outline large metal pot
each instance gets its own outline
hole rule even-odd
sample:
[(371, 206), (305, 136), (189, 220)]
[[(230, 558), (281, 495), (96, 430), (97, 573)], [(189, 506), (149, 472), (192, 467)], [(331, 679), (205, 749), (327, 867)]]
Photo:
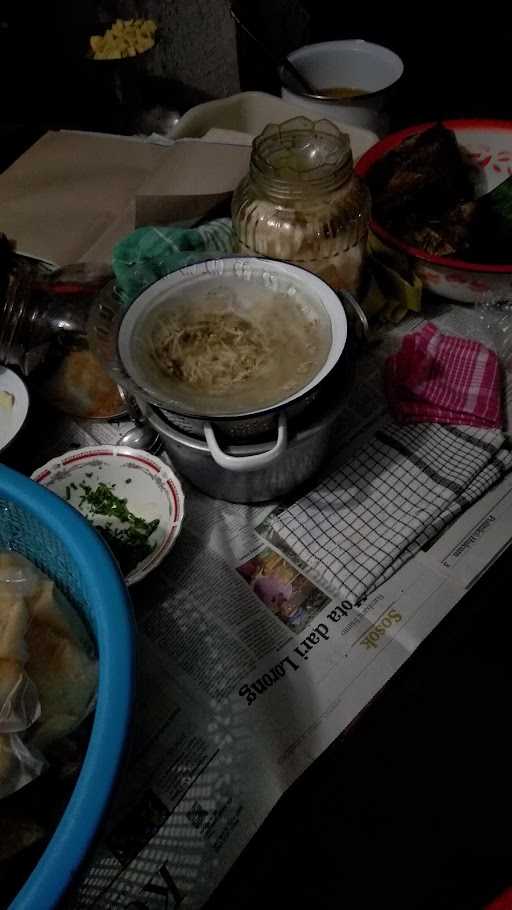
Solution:
[[(289, 446), (297, 445), (297, 439), (306, 426), (311, 427), (335, 418), (342, 407), (350, 391), (353, 364), (358, 343), (366, 338), (368, 330), (367, 319), (360, 306), (350, 294), (341, 291), (340, 298), (346, 312), (348, 328), (346, 342), (340, 357), (327, 378), (310, 394), (289, 405), (284, 405), (266, 413), (264, 421), (248, 416), (244, 419), (224, 421), (220, 419), (202, 418), (191, 420), (163, 409), (156, 408), (140, 400), (139, 404), (155, 427), (158, 420), (162, 421), (166, 432), (162, 436), (183, 442), (182, 435), (190, 444), (194, 439), (204, 444), (195, 451), (205, 450), (204, 442), (211, 457), (219, 467), (233, 474), (264, 471), (275, 462), (278, 467)], [(331, 402), (326, 413), (326, 401)]]
[[(159, 434), (176, 470), (202, 491), (212, 497), (238, 503), (255, 503), (269, 501), (283, 496), (306, 481), (318, 470), (328, 454), (329, 446), (336, 420), (344, 405), (340, 401), (329, 411), (324, 413), (322, 417), (289, 439), (286, 447), (277, 458), (272, 457), (266, 463), (262, 460), (273, 451), (264, 443), (257, 443), (231, 446), (222, 451), (225, 457), (239, 462), (240, 470), (220, 464), (212, 455), (210, 442), (188, 436), (174, 429), (152, 408), (148, 407), (147, 418)], [(254, 469), (254, 460), (257, 456), (261, 458), (258, 469)]]
[[(140, 401), (147, 420), (158, 432), (176, 470), (202, 491), (213, 497), (239, 503), (258, 503), (280, 498), (306, 482), (317, 472), (329, 454), (331, 440), (341, 413), (346, 405), (352, 384), (353, 356), (347, 355), (335, 378), (330, 381), (306, 416), (297, 421), (284, 446), (277, 452), (278, 444), (272, 442), (236, 443), (220, 449), (216, 443), (215, 436), (206, 429), (206, 438), (200, 439), (184, 434), (172, 426), (158, 409)], [(280, 415), (279, 432), (283, 430), (284, 416)]]
[[(189, 266), (161, 279), (145, 291), (126, 311), (113, 285), (100, 297), (89, 326), (91, 345), (112, 376), (138, 404), (157, 428), (162, 427), (164, 438), (189, 451), (203, 452), (233, 479), (235, 474), (266, 471), (273, 462), (278, 473), (288, 445), (294, 445), (297, 453), (299, 444), (296, 438), (308, 427), (316, 426), (322, 406), (317, 407), (318, 399), (325, 399), (325, 387), (332, 381), (339, 391), (334, 395), (344, 398), (346, 381), (340, 379), (352, 357), (355, 340), (367, 331), (366, 317), (352, 296), (345, 292), (335, 293), (318, 277), (303, 269), (284, 262), (253, 257), (226, 257)], [(332, 321), (338, 328), (330, 357), (311, 383), (295, 395), (271, 408), (255, 412), (228, 416), (170, 411), (168, 403), (148, 394), (127, 370), (122, 358), (122, 339), (125, 349), (129, 344), (130, 334), (137, 330), (137, 314), (175, 282), (192, 277), (210, 276), (215, 280), (227, 270), (244, 276), (248, 269), (257, 271), (270, 286), (275, 276), (293, 275), (294, 280), (316, 290), (322, 301), (327, 301)], [(274, 485), (280, 488), (287, 486), (286, 480), (273, 485), (263, 476), (260, 487), (269, 493), (262, 498), (270, 498), (279, 493), (268, 492)], [(238, 492), (243, 501), (259, 501), (245, 498), (246, 494)], [(258, 487), (259, 481), (254, 481), (249, 487)]]

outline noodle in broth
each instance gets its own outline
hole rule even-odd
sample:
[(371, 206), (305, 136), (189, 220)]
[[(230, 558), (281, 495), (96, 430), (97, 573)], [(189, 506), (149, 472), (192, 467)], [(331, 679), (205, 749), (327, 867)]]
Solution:
[(174, 303), (161, 302), (147, 318), (142, 329), (145, 355), (140, 363), (151, 376), (151, 386), (158, 387), (161, 398), (200, 408), (206, 413), (269, 407), (291, 396), (307, 385), (323, 365), (330, 349), (331, 335), (328, 317), (298, 295), (245, 286), (233, 290), (230, 282), (230, 289), (218, 289)]
[(161, 318), (152, 335), (153, 358), (163, 372), (184, 382), (199, 391), (226, 392), (233, 384), (238, 385), (248, 380), (257, 372), (262, 375), (269, 370), (270, 349), (263, 332), (248, 320), (230, 312), (212, 312), (189, 317), (186, 321), (175, 315)]

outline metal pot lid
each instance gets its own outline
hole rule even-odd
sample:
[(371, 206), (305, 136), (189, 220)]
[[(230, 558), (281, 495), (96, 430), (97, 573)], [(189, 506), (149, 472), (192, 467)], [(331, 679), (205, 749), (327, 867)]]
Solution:
[[(119, 356), (128, 375), (142, 397), (163, 409), (191, 417), (212, 418), (250, 417), (284, 406), (307, 394), (327, 377), (340, 358), (347, 340), (347, 320), (338, 296), (324, 281), (306, 270), (285, 262), (263, 258), (228, 256), (191, 265), (165, 276), (146, 289), (131, 305), (121, 323), (118, 340)], [(174, 357), (175, 338), (189, 330), (183, 319), (190, 314), (200, 344), (205, 336), (205, 316), (215, 315), (214, 331), (226, 345), (239, 328), (239, 320), (250, 326), (240, 345), (232, 344), (227, 377), (224, 362), (219, 369), (221, 384), (212, 390), (208, 383), (217, 381), (217, 365), (214, 359), (206, 373), (200, 356), (190, 361), (192, 375), (197, 362), (203, 370), (195, 387), (177, 375)], [(247, 359), (257, 362), (252, 375), (249, 367), (244, 371)], [(301, 344), (307, 344), (306, 352), (314, 349), (314, 356), (302, 353)], [(274, 379), (281, 373), (285, 377), (280, 386)], [(231, 368), (238, 374), (231, 382), (229, 372)], [(294, 372), (292, 390), (287, 372)]]

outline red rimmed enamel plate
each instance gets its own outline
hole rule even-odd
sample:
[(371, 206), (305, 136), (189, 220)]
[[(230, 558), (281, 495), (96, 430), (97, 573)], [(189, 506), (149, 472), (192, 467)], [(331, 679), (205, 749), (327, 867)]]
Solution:
[[(374, 232), (384, 244), (407, 255), (415, 272), (430, 291), (453, 300), (466, 303), (476, 303), (500, 298), (509, 299), (512, 295), (512, 256), (509, 264), (499, 265), (474, 263), (454, 258), (430, 255), (390, 234), (373, 218), (371, 225)], [(447, 120), (442, 123), (454, 132), (458, 143), (468, 154), (474, 166), (480, 172), (479, 189), (480, 194), (488, 192), (512, 175), (512, 121), (476, 119), (461, 120)], [(356, 166), (356, 172), (364, 178), (371, 170), (374, 164), (389, 151), (397, 147), (404, 140), (434, 125), (427, 123), (407, 128), (384, 138), (363, 155)]]

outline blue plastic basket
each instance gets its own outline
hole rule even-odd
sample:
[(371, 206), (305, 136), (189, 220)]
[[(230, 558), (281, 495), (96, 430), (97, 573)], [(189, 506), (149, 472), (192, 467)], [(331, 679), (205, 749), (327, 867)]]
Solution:
[(99, 681), (97, 702), (90, 741), (77, 783), (59, 825), (36, 867), (10, 906), (10, 910), (48, 910), (55, 907), (73, 880), (92, 845), (104, 817), (121, 764), (130, 724), (134, 691), (135, 630), (129, 597), (121, 576), (106, 547), (82, 516), (50, 491), (8, 468), (0, 465), (0, 549), (10, 548), (22, 553), (44, 571), (83, 613), (96, 640), (99, 659)]

